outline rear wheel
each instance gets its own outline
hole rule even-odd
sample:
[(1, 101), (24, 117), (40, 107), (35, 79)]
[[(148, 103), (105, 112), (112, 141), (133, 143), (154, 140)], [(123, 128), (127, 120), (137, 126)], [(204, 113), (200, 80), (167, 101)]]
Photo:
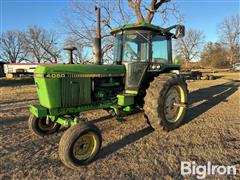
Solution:
[(76, 125), (74, 126), (69, 128), (63, 135), (60, 141), (59, 146), (59, 154), (60, 158), (65, 165), (73, 169), (76, 169), (80, 166), (89, 164), (95, 157), (98, 153), (101, 147), (102, 139), (100, 131), (95, 125), (88, 123), (83, 123), (83, 122)]
[(60, 129), (61, 125), (57, 123), (52, 121), (51, 119), (47, 119), (47, 117), (38, 118), (31, 114), (28, 121), (29, 128), (35, 135), (42, 136), (49, 135), (54, 133)]
[(187, 85), (184, 80), (176, 75), (170, 74), (162, 74), (154, 79), (150, 84), (144, 99), (145, 103), (144, 106), (145, 116), (150, 125), (155, 129), (163, 128), (165, 130), (171, 130), (177, 128), (182, 122), (184, 116), (186, 112), (187, 100)]

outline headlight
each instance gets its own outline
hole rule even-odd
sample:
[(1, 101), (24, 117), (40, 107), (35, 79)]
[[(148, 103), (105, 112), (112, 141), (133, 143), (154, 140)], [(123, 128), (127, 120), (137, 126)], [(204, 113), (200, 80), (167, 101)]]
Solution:
[(150, 64), (150, 69), (153, 70), (160, 70), (161, 69), (161, 65), (159, 64), (152, 64), (151, 66)]

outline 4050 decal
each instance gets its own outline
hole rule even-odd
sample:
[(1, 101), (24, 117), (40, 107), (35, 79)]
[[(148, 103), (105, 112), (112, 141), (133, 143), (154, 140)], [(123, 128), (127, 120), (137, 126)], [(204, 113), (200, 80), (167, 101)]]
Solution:
[(66, 74), (58, 73), (54, 73), (52, 74), (35, 74), (34, 77), (37, 78), (82, 78), (97, 77), (113, 77), (124, 76), (124, 74)]
[(66, 74), (47, 74), (43, 77), (50, 78), (65, 78), (66, 76)]

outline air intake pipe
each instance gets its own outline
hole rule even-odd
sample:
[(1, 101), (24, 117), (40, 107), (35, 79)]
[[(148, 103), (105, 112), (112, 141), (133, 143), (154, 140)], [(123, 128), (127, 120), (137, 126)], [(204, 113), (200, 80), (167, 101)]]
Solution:
[(74, 46), (72, 45), (65, 45), (64, 50), (66, 50), (68, 53), (68, 64), (74, 64), (73, 61), (73, 51), (78, 49)]
[(100, 14), (100, 8), (96, 6), (95, 5), (95, 9), (97, 18), (96, 25), (97, 23), (96, 33), (96, 37), (94, 38), (94, 42), (93, 46), (94, 50), (94, 64), (101, 64), (101, 55), (102, 57), (101, 50), (101, 27), (100, 23), (101, 19)]

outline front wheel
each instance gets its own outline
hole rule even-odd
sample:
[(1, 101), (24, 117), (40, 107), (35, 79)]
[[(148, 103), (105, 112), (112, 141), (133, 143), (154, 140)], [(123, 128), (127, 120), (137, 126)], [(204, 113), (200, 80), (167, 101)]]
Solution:
[(145, 103), (144, 106), (145, 116), (148, 122), (154, 129), (158, 129), (162, 126), (164, 130), (171, 130), (177, 128), (182, 123), (184, 116), (186, 112), (187, 104), (187, 97), (188, 91), (186, 82), (177, 75), (169, 74), (162, 74), (154, 79), (150, 84), (144, 99)]
[(95, 157), (98, 153), (101, 147), (102, 139), (100, 131), (95, 125), (88, 123), (83, 123), (83, 122), (69, 128), (63, 135), (60, 141), (59, 146), (59, 156), (63, 163), (67, 166), (73, 169), (76, 169), (83, 165), (86, 165), (90, 163)]
[(43, 136), (52, 134), (58, 131), (61, 126), (61, 125), (57, 123), (52, 121), (51, 119), (47, 119), (47, 117), (38, 118), (31, 114), (28, 120), (29, 129), (36, 135), (43, 137), (41, 136)]

